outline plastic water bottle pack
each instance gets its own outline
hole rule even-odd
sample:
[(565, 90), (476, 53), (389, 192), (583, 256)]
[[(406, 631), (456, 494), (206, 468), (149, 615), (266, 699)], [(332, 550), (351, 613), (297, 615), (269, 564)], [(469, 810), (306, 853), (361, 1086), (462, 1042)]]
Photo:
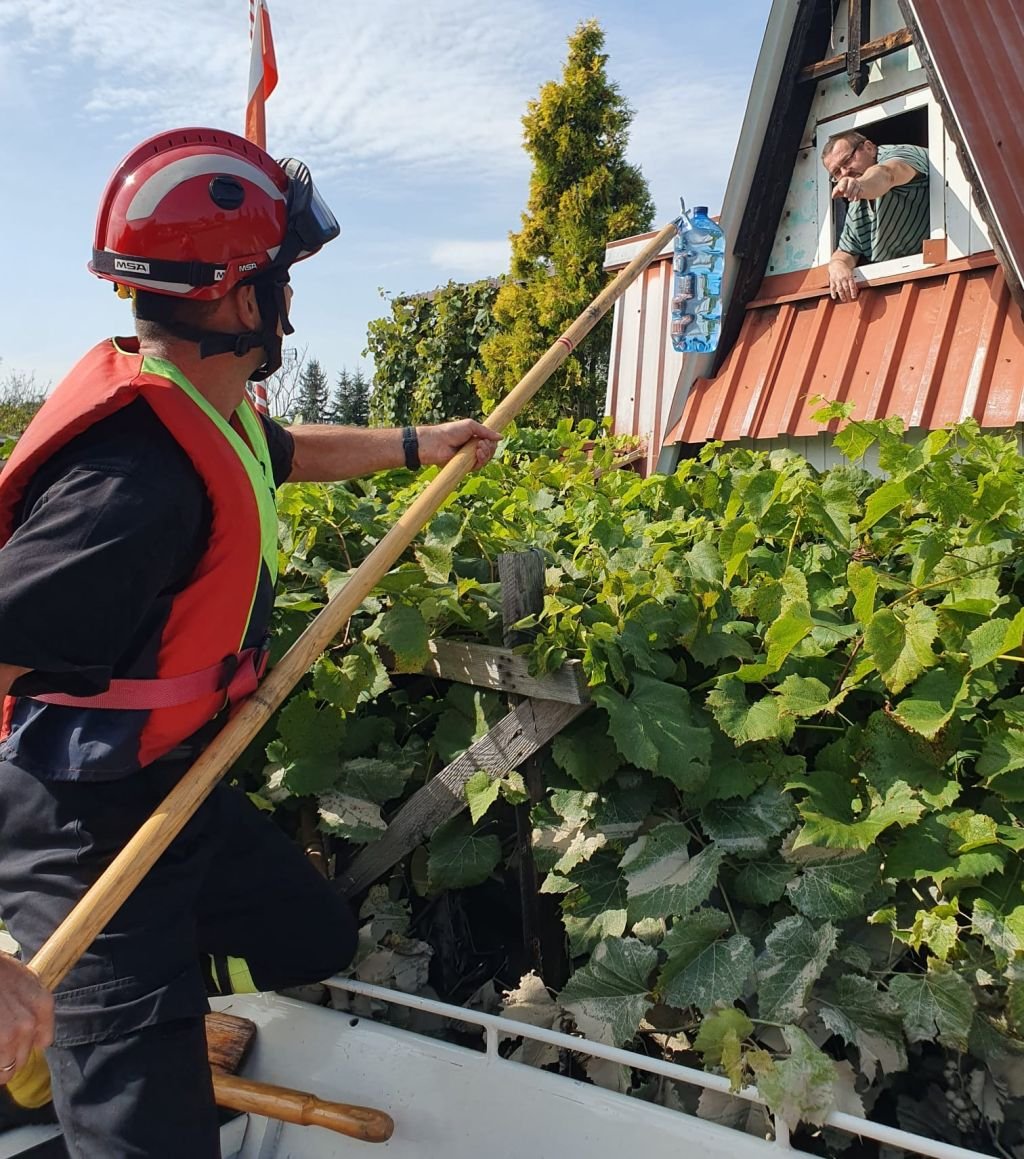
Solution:
[(689, 214), (684, 210), (674, 244), (673, 279), (670, 331), (673, 347), (677, 352), (713, 352), (717, 347), (721, 331), (721, 296), (725, 257), (725, 236), (717, 224), (709, 217), (707, 207), (697, 206)]

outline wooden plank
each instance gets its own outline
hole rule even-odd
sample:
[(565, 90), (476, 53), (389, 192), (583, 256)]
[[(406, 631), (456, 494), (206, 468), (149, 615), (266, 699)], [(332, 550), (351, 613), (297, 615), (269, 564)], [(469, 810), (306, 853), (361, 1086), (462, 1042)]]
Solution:
[(524, 618), (538, 614), (543, 610), (545, 572), (543, 555), (538, 549), (528, 551), (499, 553), (497, 561), (498, 573), (501, 586), (503, 634), (506, 649), (532, 641), (537, 635), (537, 629), (514, 629), (513, 624)]
[(848, 13), (848, 45), (846, 70), (850, 87), (858, 96), (868, 84), (868, 72), (863, 53), (864, 44), (869, 42), (870, 24), (871, 0), (849, 0)]
[[(861, 44), (859, 58), (862, 65), (896, 52), (913, 44), (913, 37), (910, 28), (904, 28)], [(815, 81), (847, 71), (847, 53), (843, 53), (807, 66), (799, 72), (798, 82)]]
[[(560, 988), (567, 979), (568, 973), (564, 928), (560, 919), (560, 899), (540, 893), (540, 877), (533, 854), (532, 808), (545, 799), (547, 791), (543, 770), (543, 754), (546, 746), (526, 759), (520, 769), (528, 795), (527, 801), (515, 807), (516, 835), (516, 862), (518, 869), (522, 939), (529, 957), (529, 964), (548, 985)], [(511, 648), (536, 636), (536, 629), (518, 630), (513, 626), (526, 616), (538, 614), (543, 609), (545, 581), (544, 557), (539, 550), (517, 553), (503, 553), (498, 556), (498, 572), (502, 590), (502, 614), (505, 645)], [(514, 712), (520, 699), (514, 695), (509, 695), (509, 706)]]
[(556, 671), (542, 676), (531, 676), (527, 659), (508, 650), (488, 645), (442, 640), (429, 641), (430, 659), (421, 671), (425, 674), (456, 682), (536, 699), (575, 704), (590, 704), (590, 694), (580, 661), (569, 661)]
[(382, 839), (362, 850), (350, 867), (335, 879), (345, 895), (350, 896), (368, 887), (443, 823), (466, 808), (464, 785), (475, 773), (482, 770), (496, 778), (516, 768), (585, 710), (587, 706), (549, 701), (525, 700), (464, 753), (439, 773), (407, 802), (391, 822)]

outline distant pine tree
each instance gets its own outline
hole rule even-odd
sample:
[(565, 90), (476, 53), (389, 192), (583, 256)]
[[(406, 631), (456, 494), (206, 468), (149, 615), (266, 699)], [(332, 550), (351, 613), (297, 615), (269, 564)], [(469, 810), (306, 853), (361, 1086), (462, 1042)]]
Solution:
[(351, 408), (352, 377), (346, 368), (342, 368), (338, 375), (332, 398), (331, 409), (331, 422), (343, 425), (353, 425), (350, 418)]
[(369, 385), (362, 371), (358, 369), (352, 374), (344, 367), (339, 374), (335, 387), (331, 412), (331, 421), (342, 425), (357, 426), (369, 426)]
[(301, 416), (303, 423), (320, 423), (331, 421), (328, 409), (329, 382), (318, 360), (312, 359), (305, 364), (300, 377), (298, 392), (294, 410), (296, 416)]
[(361, 370), (357, 369), (351, 377), (349, 421), (350, 425), (365, 427), (369, 425), (370, 409), (370, 388), (369, 383)]

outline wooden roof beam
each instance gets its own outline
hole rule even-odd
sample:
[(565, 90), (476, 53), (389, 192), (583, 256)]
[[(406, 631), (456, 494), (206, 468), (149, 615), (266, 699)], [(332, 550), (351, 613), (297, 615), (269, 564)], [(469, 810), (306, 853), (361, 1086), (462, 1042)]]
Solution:
[[(910, 46), (913, 42), (912, 34), (909, 28), (904, 28), (860, 45), (859, 62), (861, 66)], [(847, 72), (848, 62), (848, 54), (844, 53), (807, 66), (802, 69), (797, 78), (799, 82), (814, 82), (827, 77)]]

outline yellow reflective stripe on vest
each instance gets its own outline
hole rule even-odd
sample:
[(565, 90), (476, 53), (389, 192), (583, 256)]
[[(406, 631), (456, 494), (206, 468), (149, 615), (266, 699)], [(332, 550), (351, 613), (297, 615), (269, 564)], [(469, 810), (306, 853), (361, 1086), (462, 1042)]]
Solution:
[[(183, 391), (222, 433), (238, 457), (249, 479), (258, 507), (261, 535), (261, 556), (272, 583), (276, 583), (278, 571), (278, 523), (273, 472), (269, 449), (262, 424), (245, 399), (234, 412), (253, 448), (243, 439), (173, 363), (163, 359), (148, 356), (143, 359), (142, 372), (168, 379)], [(256, 574), (247, 625), (259, 586), (259, 574)]]

